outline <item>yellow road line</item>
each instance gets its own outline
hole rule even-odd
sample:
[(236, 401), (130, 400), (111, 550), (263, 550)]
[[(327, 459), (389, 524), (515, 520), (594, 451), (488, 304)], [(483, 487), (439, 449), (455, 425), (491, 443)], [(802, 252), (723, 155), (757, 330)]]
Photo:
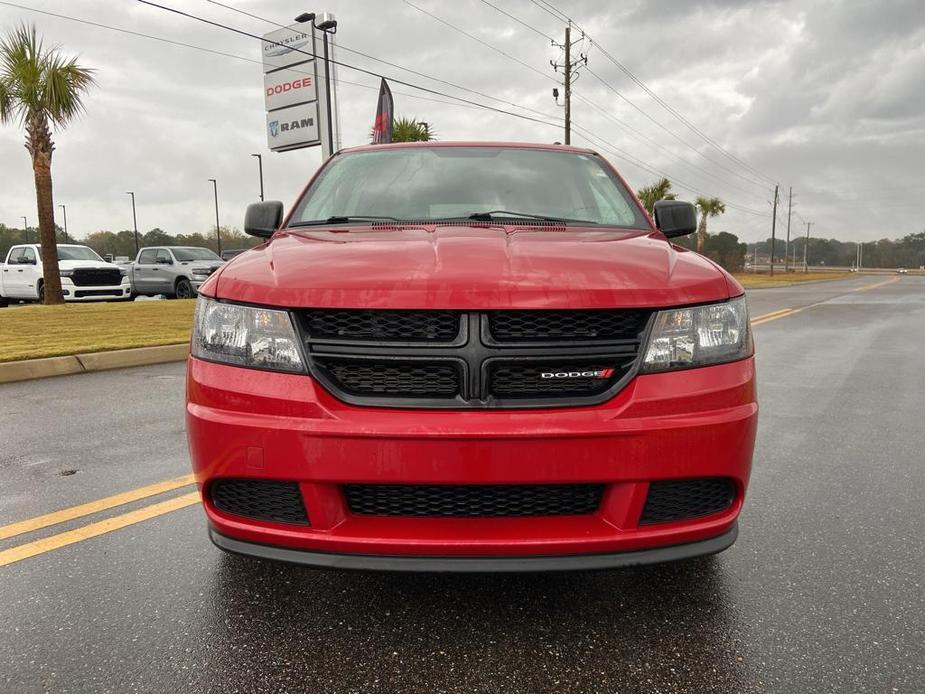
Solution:
[(188, 493), (132, 511), (45, 538), (26, 543), (0, 552), (0, 567), (79, 542), (189, 506), (198, 503), (200, 499), (199, 491)]
[(750, 323), (752, 327), (759, 325), (781, 318), (796, 314), (803, 309), (786, 309), (781, 311), (770, 314), (753, 319)]
[(896, 282), (901, 278), (897, 277), (893, 277), (893, 278), (883, 281), (863, 286), (852, 290), (854, 292), (858, 292), (867, 290), (879, 287)]
[(178, 478), (164, 481), (83, 504), (0, 527), (0, 540), (92, 514), (131, 502), (183, 487), (193, 483), (194, 479), (193, 474)]
[(771, 319), (772, 317), (776, 317), (780, 314), (786, 314), (794, 310), (789, 308), (785, 308), (770, 313), (755, 317), (751, 319), (751, 324), (766, 319)]

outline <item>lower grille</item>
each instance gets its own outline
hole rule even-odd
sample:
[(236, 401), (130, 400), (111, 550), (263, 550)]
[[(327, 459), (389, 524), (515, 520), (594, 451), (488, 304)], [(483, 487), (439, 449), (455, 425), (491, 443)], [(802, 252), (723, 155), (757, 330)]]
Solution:
[(79, 298), (95, 296), (121, 296), (123, 292), (121, 289), (106, 289), (104, 290), (75, 290), (74, 293), (75, 298)]
[(110, 269), (106, 268), (78, 268), (73, 271), (71, 279), (75, 286), (107, 286), (120, 285), (122, 280), (122, 275), (119, 269), (115, 268)]
[(297, 482), (245, 479), (222, 479), (211, 484), (210, 491), (211, 499), (216, 508), (226, 513), (264, 521), (308, 525), (309, 521)]
[(344, 485), (344, 490), (351, 512), (360, 515), (432, 517), (508, 517), (579, 515), (593, 513), (599, 508), (604, 486), (600, 484), (533, 485), (357, 485)]
[(451, 398), (459, 394), (461, 384), (460, 369), (452, 362), (433, 362), (414, 360), (389, 360), (343, 359), (324, 357), (315, 357), (314, 363), (328, 372), (344, 391), (353, 395), (364, 396), (412, 397), (423, 398)]
[(700, 478), (684, 480), (659, 481), (651, 482), (640, 522), (641, 525), (682, 520), (700, 517), (724, 511), (730, 507), (735, 497), (735, 486), (733, 481), (727, 478)]

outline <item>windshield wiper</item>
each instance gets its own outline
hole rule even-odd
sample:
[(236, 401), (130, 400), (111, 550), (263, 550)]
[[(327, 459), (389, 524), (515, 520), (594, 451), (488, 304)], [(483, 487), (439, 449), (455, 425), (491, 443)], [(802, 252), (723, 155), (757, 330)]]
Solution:
[(490, 210), (492, 211), (478, 212), (468, 215), (467, 219), (475, 221), (492, 221), (501, 218), (517, 217), (557, 223), (569, 223), (596, 224), (596, 222), (589, 220), (562, 218), (513, 211), (501, 210)]
[(339, 216), (335, 215), (322, 220), (311, 220), (292, 223), (287, 226), (290, 228), (294, 227), (317, 226), (328, 224), (340, 224), (353, 222), (374, 221), (388, 221), (399, 222), (400, 220), (394, 217), (388, 216), (366, 215), (361, 215)]

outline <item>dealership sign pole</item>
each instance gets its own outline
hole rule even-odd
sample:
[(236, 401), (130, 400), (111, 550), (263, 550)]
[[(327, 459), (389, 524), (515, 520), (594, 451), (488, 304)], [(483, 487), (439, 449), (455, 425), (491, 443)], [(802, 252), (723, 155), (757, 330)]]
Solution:
[[(328, 122), (330, 110), (328, 90), (317, 85), (326, 86), (325, 73), (329, 65), (318, 59), (324, 52), (324, 32), (316, 28), (314, 21), (296, 24), (265, 34), (262, 41), (267, 140), (270, 151), (280, 152), (321, 145), (323, 159), (330, 157), (334, 150), (333, 124)], [(322, 22), (333, 21), (333, 16), (327, 13), (318, 17)], [(334, 99), (334, 85), (330, 84), (330, 99)]]

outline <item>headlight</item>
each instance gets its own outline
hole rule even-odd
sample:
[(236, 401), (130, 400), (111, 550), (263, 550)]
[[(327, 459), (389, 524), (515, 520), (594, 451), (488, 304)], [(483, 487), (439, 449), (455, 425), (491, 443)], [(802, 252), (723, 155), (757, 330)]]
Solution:
[(192, 356), (245, 367), (261, 368), (289, 372), (303, 372), (304, 370), (295, 332), (288, 312), (275, 310), (222, 303), (200, 296), (197, 301), (191, 347)]
[(128, 268), (119, 268), (120, 273), (122, 277), (126, 277), (128, 274)]
[(747, 357), (753, 353), (753, 349), (746, 302), (744, 296), (726, 302), (689, 308), (666, 310), (658, 313), (648, 342), (642, 372), (653, 372), (703, 366), (733, 361)]

